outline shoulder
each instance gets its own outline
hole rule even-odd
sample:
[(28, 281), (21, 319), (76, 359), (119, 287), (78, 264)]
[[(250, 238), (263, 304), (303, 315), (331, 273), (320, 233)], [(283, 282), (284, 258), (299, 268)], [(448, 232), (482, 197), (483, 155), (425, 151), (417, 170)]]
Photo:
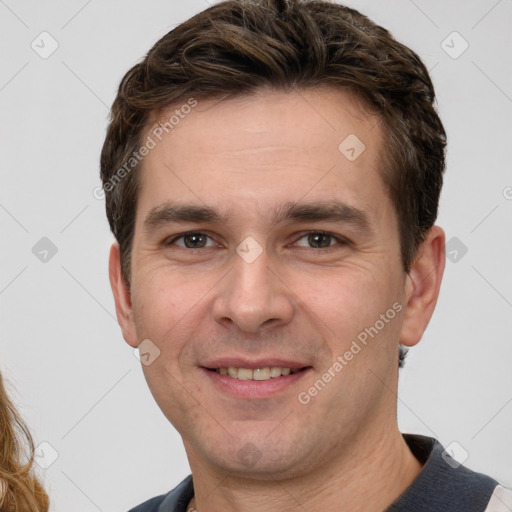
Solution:
[(512, 489), (497, 485), (495, 488), (487, 507), (484, 512), (510, 512), (512, 509)]
[(193, 495), (193, 484), (192, 475), (189, 475), (177, 486), (168, 493), (150, 499), (129, 510), (128, 512), (185, 512), (188, 503)]
[(165, 494), (158, 496), (150, 499), (129, 510), (128, 512), (157, 512), (160, 505), (167, 495)]
[[(410, 487), (388, 508), (386, 512), (400, 512), (412, 510), (416, 512), (429, 512), (450, 510), (450, 512), (502, 512), (502, 509), (487, 508), (493, 503), (499, 502), (501, 493), (498, 482), (489, 476), (471, 470), (460, 463), (453, 457), (454, 453), (453, 444), (448, 445), (446, 449), (435, 439), (422, 436), (405, 434), (404, 438), (414, 454), (423, 465), (422, 470)], [(510, 508), (504, 508), (504, 512), (510, 512)]]

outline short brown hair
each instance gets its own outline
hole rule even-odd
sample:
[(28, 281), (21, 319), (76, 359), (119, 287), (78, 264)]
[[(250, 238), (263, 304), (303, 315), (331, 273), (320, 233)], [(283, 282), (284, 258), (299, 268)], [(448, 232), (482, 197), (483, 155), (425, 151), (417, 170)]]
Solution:
[[(185, 102), (189, 99), (248, 94), (266, 86), (285, 91), (322, 86), (332, 86), (356, 92), (383, 122), (385, 151), (381, 156), (381, 174), (397, 212), (403, 268), (408, 271), (426, 231), (433, 226), (437, 215), (445, 161), (446, 134), (434, 107), (435, 93), (428, 71), (416, 53), (394, 39), (388, 31), (353, 9), (329, 1), (273, 0), (228, 0), (216, 4), (179, 25), (156, 43), (143, 60), (128, 71), (122, 80), (111, 111), (111, 118), (101, 155), (101, 176), (106, 198), (106, 210), (111, 229), (120, 245), (123, 278), (130, 284), (131, 252), (136, 212), (140, 165), (133, 157), (140, 146), (151, 114), (179, 101)], [(127, 169), (126, 164), (131, 158), (133, 162)]]

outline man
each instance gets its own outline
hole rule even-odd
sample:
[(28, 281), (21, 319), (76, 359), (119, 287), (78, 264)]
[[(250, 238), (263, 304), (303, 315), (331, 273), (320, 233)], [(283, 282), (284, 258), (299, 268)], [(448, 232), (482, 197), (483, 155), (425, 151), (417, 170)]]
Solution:
[(129, 345), (139, 348), (145, 377), (160, 408), (182, 436), (192, 474), (173, 490), (136, 507), (132, 511), (351, 511), (505, 511), (511, 495), (493, 479), (458, 465), (435, 439), (400, 433), (396, 417), (398, 373), (406, 348), (418, 344), (435, 308), (444, 268), (445, 233), (435, 223), (445, 163), (446, 134), (434, 107), (434, 87), (419, 57), (357, 11), (330, 2), (268, 1), (224, 1), (191, 18), (158, 41), (145, 58), (125, 75), (119, 88), (100, 161), (110, 226), (116, 238), (110, 253), (110, 279), (123, 336)]

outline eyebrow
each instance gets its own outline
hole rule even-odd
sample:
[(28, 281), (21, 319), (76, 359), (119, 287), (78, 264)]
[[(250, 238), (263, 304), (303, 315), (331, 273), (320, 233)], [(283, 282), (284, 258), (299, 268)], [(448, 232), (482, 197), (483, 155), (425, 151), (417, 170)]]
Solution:
[[(301, 223), (325, 221), (350, 224), (362, 230), (372, 231), (372, 226), (369, 215), (366, 211), (340, 201), (328, 201), (324, 202), (307, 203), (289, 202), (270, 210), (269, 215), (272, 227), (280, 223), (289, 223), (296, 222)], [(169, 223), (210, 223), (227, 224), (234, 214), (222, 214), (214, 209), (207, 206), (203, 206), (187, 204), (175, 204), (167, 202), (154, 208), (147, 214), (143, 225), (144, 231), (149, 232)]]

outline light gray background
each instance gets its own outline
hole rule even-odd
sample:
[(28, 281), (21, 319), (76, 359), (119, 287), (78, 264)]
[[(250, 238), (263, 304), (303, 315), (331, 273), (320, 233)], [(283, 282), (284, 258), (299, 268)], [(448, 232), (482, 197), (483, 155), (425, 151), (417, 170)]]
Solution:
[[(180, 438), (154, 403), (132, 349), (123, 340), (116, 320), (107, 273), (107, 258), (111, 240), (102, 202), (92, 195), (99, 182), (98, 161), (110, 106), (122, 75), (143, 56), (153, 43), (180, 22), (208, 6), (206, 0), (133, 2), (89, 0), (15, 1), (0, 1), (0, 152), (1, 185), (0, 190), (0, 305), (1, 309), (0, 366), (14, 400), (34, 433), (36, 444), (48, 442), (59, 456), (46, 470), (37, 470), (51, 496), (51, 511), (124, 511), (148, 498), (168, 491), (187, 475), (189, 469)], [(512, 361), (512, 171), (511, 115), (512, 111), (512, 2), (508, 0), (451, 1), (348, 1), (420, 54), (430, 71), (437, 91), (440, 113), (449, 136), (448, 165), (438, 223), (447, 231), (447, 239), (457, 237), (469, 251), (455, 263), (448, 261), (437, 310), (420, 345), (411, 351), (400, 381), (399, 412), (401, 430), (436, 436), (446, 445), (456, 440), (470, 454), (465, 465), (491, 475), (511, 487)], [(48, 59), (42, 59), (30, 46), (46, 30), (60, 45)], [(455, 30), (469, 43), (469, 48), (455, 60), (440, 45)], [(32, 252), (33, 245), (46, 236), (59, 248), (57, 254), (44, 264)], [(457, 52), (462, 41), (452, 36), (446, 42)]]

